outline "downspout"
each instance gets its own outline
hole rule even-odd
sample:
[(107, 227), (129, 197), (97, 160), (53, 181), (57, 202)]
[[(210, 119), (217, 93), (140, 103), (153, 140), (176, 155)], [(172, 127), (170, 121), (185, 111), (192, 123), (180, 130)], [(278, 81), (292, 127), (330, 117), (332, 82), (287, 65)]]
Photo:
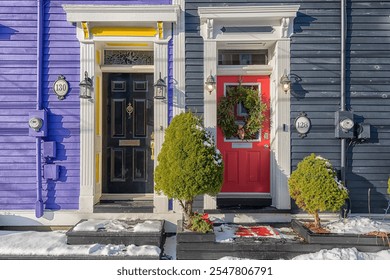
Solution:
[[(340, 68), (341, 76), (341, 81), (340, 86), (341, 84), (340, 99), (340, 111), (347, 111), (346, 104), (346, 93), (345, 91), (346, 87), (345, 83), (346, 59), (345, 57), (346, 47), (346, 0), (341, 0), (341, 70)], [(341, 176), (341, 180), (346, 187), (346, 163), (347, 155), (346, 150), (347, 146), (346, 143), (346, 139), (341, 139), (341, 159), (340, 166)]]
[[(43, 21), (43, 0), (37, 0), (37, 90), (36, 94), (37, 98), (36, 110), (42, 110), (42, 98), (41, 94), (42, 84), (42, 53)], [(36, 137), (36, 195), (35, 214), (37, 218), (42, 217), (44, 212), (43, 208), (42, 191), (42, 173), (41, 150), (41, 137)]]

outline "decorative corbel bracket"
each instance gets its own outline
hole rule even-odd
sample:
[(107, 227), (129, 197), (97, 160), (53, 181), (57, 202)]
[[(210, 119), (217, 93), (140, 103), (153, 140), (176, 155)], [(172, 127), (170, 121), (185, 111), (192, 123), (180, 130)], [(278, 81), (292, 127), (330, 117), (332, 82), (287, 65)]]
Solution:
[(213, 39), (213, 34), (214, 24), (214, 20), (212, 19), (207, 19), (206, 23), (207, 25), (207, 29), (206, 33), (207, 35), (207, 39)]
[(290, 38), (293, 33), (293, 19), (292, 19), (288, 17), (285, 17), (281, 19), (281, 38)]
[(164, 34), (163, 23), (162, 21), (158, 21), (157, 24), (157, 29), (158, 37), (160, 40), (164, 39)]
[(81, 26), (83, 30), (84, 35), (84, 39), (90, 39), (90, 35), (89, 26), (88, 22), (81, 22)]

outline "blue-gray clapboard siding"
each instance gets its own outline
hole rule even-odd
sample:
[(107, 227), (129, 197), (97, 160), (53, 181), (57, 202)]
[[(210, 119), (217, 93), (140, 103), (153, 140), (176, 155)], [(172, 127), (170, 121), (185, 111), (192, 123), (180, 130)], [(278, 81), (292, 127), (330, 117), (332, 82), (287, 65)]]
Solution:
[[(0, 1), (0, 209), (34, 209), (36, 198), (36, 192), (35, 137), (28, 137), (28, 113), (36, 109), (37, 37), (37, 0), (21, 1)], [(43, 199), (46, 209), (75, 209), (79, 208), (80, 176), (80, 111), (78, 93), (80, 58), (79, 43), (76, 37), (76, 27), (67, 21), (61, 4), (127, 4), (132, 5), (151, 4), (170, 4), (172, 0), (139, 0), (95, 1), (84, 0), (54, 1), (42, 1), (44, 5), (43, 83), (42, 87), (43, 106), (48, 112), (48, 135), (45, 140), (57, 142), (57, 157), (52, 161), (60, 166), (60, 176), (59, 181), (43, 184)], [(53, 92), (52, 85), (59, 75), (64, 75), (70, 85), (70, 91), (65, 100), (59, 101)]]
[[(220, 1), (186, 0), (186, 108), (203, 114), (203, 40), (199, 34), (199, 19), (196, 8), (212, 6), (300, 4), (300, 9), (294, 23), (294, 32), (291, 45), (291, 73), (299, 77), (300, 81), (293, 81), (291, 96), (291, 123), (301, 111), (307, 112), (312, 122), (312, 128), (307, 138), (301, 139), (293, 129), (291, 135), (291, 163), (293, 171), (301, 159), (312, 152), (330, 159), (337, 169), (340, 165), (340, 140), (334, 138), (334, 112), (339, 110), (340, 102), (340, 0), (298, 0), (270, 1), (263, 0), (251, 1)], [(387, 205), (386, 197), (387, 179), (390, 174), (390, 46), (390, 1), (347, 0), (347, 18), (348, 22), (347, 43), (347, 87), (348, 105), (362, 121), (372, 124), (372, 139), (366, 143), (350, 146), (348, 152), (347, 182), (352, 202), (352, 213), (368, 213), (368, 193), (370, 188), (371, 213), (384, 213), (384, 209)]]

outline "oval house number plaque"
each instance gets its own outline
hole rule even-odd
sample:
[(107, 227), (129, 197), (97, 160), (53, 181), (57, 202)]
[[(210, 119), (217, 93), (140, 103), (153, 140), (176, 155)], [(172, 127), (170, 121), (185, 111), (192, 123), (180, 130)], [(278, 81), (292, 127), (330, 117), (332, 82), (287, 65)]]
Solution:
[(69, 90), (69, 85), (64, 76), (62, 75), (60, 75), (54, 83), (53, 88), (54, 91), (58, 98), (58, 99), (63, 100), (67, 94)]
[(297, 117), (295, 120), (295, 127), (298, 133), (299, 133), (299, 137), (303, 138), (306, 137), (311, 127), (311, 123), (309, 118), (308, 118), (306, 113), (302, 112), (297, 116)]

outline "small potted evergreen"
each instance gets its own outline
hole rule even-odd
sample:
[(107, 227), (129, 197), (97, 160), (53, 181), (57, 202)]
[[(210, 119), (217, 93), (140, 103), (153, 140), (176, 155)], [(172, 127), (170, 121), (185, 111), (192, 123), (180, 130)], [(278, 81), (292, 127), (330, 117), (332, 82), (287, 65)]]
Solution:
[(196, 196), (206, 194), (211, 195), (215, 195), (219, 193), (221, 189), (223, 180), (223, 165), (221, 153), (217, 150), (211, 135), (204, 128), (202, 124), (201, 119), (190, 112), (186, 112), (174, 117), (165, 134), (165, 139), (161, 151), (158, 156), (158, 165), (155, 171), (155, 191), (164, 193), (168, 198), (172, 198), (177, 200), (182, 208), (184, 216), (184, 227), (189, 230), (205, 232), (209, 232), (213, 230), (209, 220), (206, 216), (197, 213), (193, 213), (193, 201)]
[(321, 227), (319, 212), (322, 211), (329, 211), (336, 212), (342, 207), (348, 197), (348, 192), (342, 183), (338, 180), (336, 172), (328, 160), (314, 154), (311, 154), (303, 159), (298, 165), (296, 170), (293, 171), (288, 181), (290, 195), (295, 201), (297, 206), (303, 210), (314, 216), (314, 229), (320, 229)]

